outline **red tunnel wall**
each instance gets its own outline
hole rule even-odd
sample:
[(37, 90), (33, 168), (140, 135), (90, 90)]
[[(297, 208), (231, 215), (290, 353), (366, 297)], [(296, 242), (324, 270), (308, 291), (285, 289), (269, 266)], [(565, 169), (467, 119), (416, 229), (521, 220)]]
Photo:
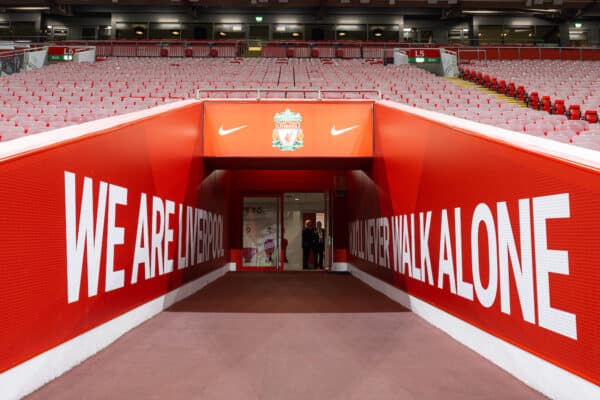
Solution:
[[(228, 262), (230, 222), (225, 204), (230, 185), (227, 173), (206, 171), (200, 155), (201, 137), (198, 133), (202, 118), (202, 104), (195, 103), (68, 141), (16, 156), (0, 163), (0, 207), (3, 227), (0, 231), (0, 344), (0, 373), (26, 360), (212, 271)], [(93, 227), (103, 226), (97, 294), (89, 296), (86, 261), (90, 247), (85, 251), (79, 290), (69, 302), (66, 221), (68, 198), (75, 199), (76, 236), (81, 230), (84, 177), (91, 178)], [(148, 229), (152, 231), (153, 196), (157, 197), (166, 209), (166, 200), (174, 203), (174, 213), (168, 217), (174, 238), (168, 245), (168, 257), (174, 260), (173, 271), (160, 274), (157, 260), (154, 277), (146, 279), (144, 264), (140, 264), (137, 283), (132, 283), (134, 252), (139, 221), (143, 192), (146, 196)], [(205, 210), (223, 218), (223, 252), (214, 252), (203, 261), (179, 270), (178, 257), (179, 204)], [(126, 203), (115, 206), (115, 225), (123, 229), (123, 243), (114, 246), (114, 271), (123, 271), (123, 286), (108, 291), (106, 285), (108, 219), (111, 199), (116, 199), (115, 193), (125, 190)], [(75, 175), (75, 189), (73, 198), (67, 192), (67, 173)], [(98, 224), (99, 206), (105, 204), (103, 222)], [(100, 195), (102, 185), (106, 194), (103, 202)], [(184, 236), (186, 218), (182, 218), (182, 231)], [(80, 245), (86, 241), (80, 236)], [(157, 210), (157, 221), (161, 221)]]
[[(597, 332), (600, 325), (600, 301), (597, 295), (600, 278), (600, 232), (598, 221), (600, 213), (600, 177), (597, 171), (560, 160), (555, 157), (515, 148), (478, 134), (455, 128), (402, 111), (391, 105), (375, 104), (375, 158), (371, 169), (366, 172), (355, 171), (348, 173), (349, 191), (353, 200), (348, 203), (349, 220), (364, 222), (349, 228), (352, 264), (424, 301), (492, 334), (596, 383), (600, 382), (600, 343)], [(498, 255), (505, 250), (498, 245), (500, 210), (503, 206), (508, 210), (506, 215), (510, 228), (503, 230), (505, 237), (512, 232), (517, 256), (522, 264), (527, 254), (522, 252), (523, 244), (531, 246), (532, 272), (532, 321), (525, 320), (515, 282), (512, 258), (507, 263), (509, 313), (501, 304), (503, 293), (502, 276), (498, 277)], [(385, 254), (385, 239), (365, 241), (365, 237), (374, 237), (378, 225), (385, 232), (385, 224), (389, 224), (389, 264), (368, 261), (368, 253)], [(404, 242), (393, 240), (394, 215), (408, 222), (407, 257), (401, 257)], [(492, 303), (484, 305), (478, 292), (465, 287), (474, 284), (475, 270), (480, 274), (482, 288), (495, 292)], [(540, 295), (550, 297), (550, 307), (576, 317), (571, 319), (549, 318), (547, 310), (540, 305)], [(489, 210), (491, 235), (483, 222), (475, 223), (479, 230), (473, 240), (473, 224), (476, 207), (481, 211)], [(421, 242), (420, 212), (424, 222), (431, 211), (430, 235)], [(442, 259), (451, 262), (453, 276), (439, 273)], [(471, 242), (477, 243), (479, 268), (473, 267)], [(429, 279), (422, 253), (429, 254), (433, 285)], [(443, 210), (447, 212), (448, 229), (442, 240)], [(364, 220), (386, 217), (371, 228)], [(411, 238), (411, 213), (415, 217), (414, 234)], [(553, 217), (539, 221), (544, 213), (554, 213)], [(520, 199), (530, 212), (520, 212)], [(546, 275), (540, 274), (543, 268), (553, 270)], [(460, 209), (460, 219), (455, 218), (456, 207)], [(548, 242), (543, 244), (542, 230)], [(430, 251), (423, 250), (427, 242)], [(546, 323), (540, 319), (543, 311)]]

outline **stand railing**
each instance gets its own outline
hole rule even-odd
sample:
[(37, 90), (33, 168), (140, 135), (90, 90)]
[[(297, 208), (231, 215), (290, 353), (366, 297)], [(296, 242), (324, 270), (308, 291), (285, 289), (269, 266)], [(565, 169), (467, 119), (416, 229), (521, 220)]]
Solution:
[[(350, 99), (384, 99), (380, 90), (346, 90), (324, 89), (281, 89), (265, 88), (233, 89), (230, 88), (226, 89), (196, 89), (196, 98), (201, 99), (212, 98), (209, 96), (202, 96), (202, 93), (210, 94), (211, 93), (225, 93), (227, 98), (237, 98), (235, 97), (229, 97), (228, 94), (241, 93), (255, 93), (255, 97), (245, 97), (247, 98), (264, 99), (263, 95), (267, 93), (283, 93), (283, 96), (279, 97), (269, 97), (269, 99), (273, 99), (277, 98), (282, 99), (302, 99), (297, 97), (288, 97), (287, 93), (302, 93), (306, 95), (306, 93), (316, 93), (317, 95), (316, 99), (335, 99), (339, 98)], [(350, 98), (344, 97), (323, 97), (327, 93), (354, 93), (359, 95), (359, 97)], [(370, 94), (375, 95), (376, 96), (365, 96)], [(315, 99), (310, 97), (308, 98)]]
[(596, 48), (582, 47), (544, 47), (522, 46), (505, 46), (455, 47), (449, 46), (450, 49), (458, 51), (459, 63), (463, 64), (472, 61), (511, 60), (560, 60), (583, 61), (600, 61), (600, 49)]
[(363, 41), (300, 41), (212, 40), (115, 40), (96, 41), (82, 40), (80, 41), (56, 41), (37, 44), (30, 43), (31, 46), (95, 46), (97, 56), (160, 57), (242, 57), (250, 48), (262, 48), (262, 57), (292, 58), (296, 57), (385, 59), (393, 57), (393, 49), (421, 49), (444, 48), (458, 53), (458, 63), (467, 63), (473, 60), (516, 60), (521, 59), (600, 60), (600, 48), (588, 47), (538, 47), (526, 44), (466, 46), (453, 44)]

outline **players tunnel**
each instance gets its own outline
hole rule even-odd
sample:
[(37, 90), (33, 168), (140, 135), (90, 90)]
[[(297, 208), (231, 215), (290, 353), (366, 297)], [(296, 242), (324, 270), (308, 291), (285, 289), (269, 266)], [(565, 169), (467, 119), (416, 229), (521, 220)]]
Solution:
[[(251, 271), (275, 270), (288, 271), (307, 269), (344, 269), (347, 258), (348, 221), (347, 216), (347, 174), (350, 170), (369, 168), (373, 153), (373, 101), (367, 101), (311, 101), (248, 101), (242, 102), (206, 101), (204, 105), (205, 116), (203, 130), (203, 159), (207, 168), (221, 171), (229, 180), (229, 209), (231, 257), (238, 270)], [(302, 240), (302, 232), (306, 225), (318, 230), (321, 252), (306, 251), (307, 239)]]

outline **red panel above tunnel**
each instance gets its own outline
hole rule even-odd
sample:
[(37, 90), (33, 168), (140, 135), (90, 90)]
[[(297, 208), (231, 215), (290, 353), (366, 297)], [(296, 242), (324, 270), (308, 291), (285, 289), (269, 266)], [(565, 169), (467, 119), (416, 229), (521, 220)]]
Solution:
[(254, 100), (252, 101), (205, 101), (204, 137), (203, 156), (209, 164), (222, 168), (274, 168), (339, 168), (344, 166), (361, 167), (373, 157), (373, 101), (334, 101), (312, 100), (274, 101)]

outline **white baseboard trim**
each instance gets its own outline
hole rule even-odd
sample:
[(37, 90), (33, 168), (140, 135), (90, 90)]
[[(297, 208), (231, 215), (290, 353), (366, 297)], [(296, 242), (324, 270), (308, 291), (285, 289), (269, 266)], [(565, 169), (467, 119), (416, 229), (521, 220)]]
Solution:
[(471, 349), (525, 383), (532, 388), (555, 400), (588, 400), (600, 399), (600, 387), (586, 380), (494, 336), (417, 298), (412, 296), (401, 290), (364, 272), (351, 264), (348, 264), (351, 274), (376, 290), (404, 306), (431, 324), (445, 332), (459, 342)]
[(332, 265), (331, 271), (334, 272), (346, 272), (349, 270), (348, 263), (346, 262), (333, 262)]
[(39, 355), (0, 374), (0, 399), (6, 400), (19, 399), (29, 394), (55, 378), (63, 374), (83, 361), (108, 346), (125, 333), (179, 301), (193, 294), (205, 286), (226, 274), (231, 268), (232, 263), (228, 263), (218, 269), (180, 287), (88, 331)]

